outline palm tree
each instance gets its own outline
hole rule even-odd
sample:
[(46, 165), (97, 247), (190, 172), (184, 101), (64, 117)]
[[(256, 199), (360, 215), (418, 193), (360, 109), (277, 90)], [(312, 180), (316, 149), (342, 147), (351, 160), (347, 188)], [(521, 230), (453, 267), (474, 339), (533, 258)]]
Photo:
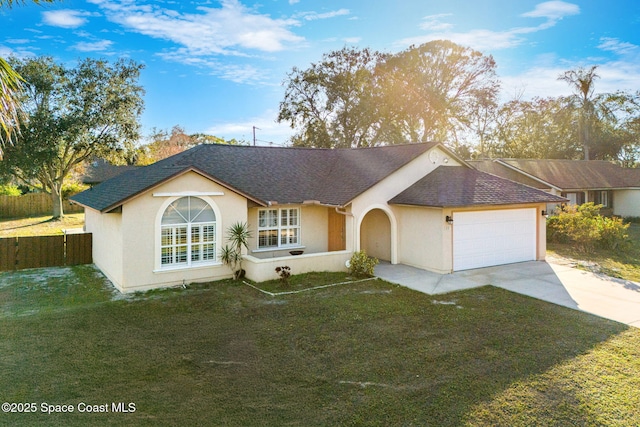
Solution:
[(558, 79), (567, 82), (571, 87), (574, 92), (572, 99), (578, 106), (580, 113), (578, 126), (580, 142), (583, 146), (584, 160), (590, 160), (590, 156), (589, 149), (592, 144), (591, 139), (591, 130), (594, 126), (594, 122), (596, 117), (595, 110), (595, 106), (593, 94), (594, 90), (594, 81), (601, 76), (595, 73), (597, 66), (593, 66), (587, 70), (581, 67), (576, 70), (567, 71), (558, 77)]
[(229, 265), (233, 272), (234, 279), (240, 279), (244, 277), (244, 271), (242, 268), (242, 261), (243, 257), (242, 252), (243, 247), (248, 250), (249, 241), (252, 237), (252, 234), (247, 223), (238, 222), (231, 225), (227, 230), (227, 238), (231, 246), (227, 245), (224, 246), (221, 251), (221, 259), (225, 264)]
[[(23, 79), (11, 67), (4, 58), (0, 57), (0, 158), (2, 158), (2, 148), (6, 143), (10, 143), (13, 134), (17, 128), (16, 124), (23, 114), (19, 100), (19, 95), (22, 90)], [(0, 8), (6, 7), (10, 8), (15, 4), (24, 4), (26, 0), (0, 0)], [(56, 0), (31, 0), (34, 4), (39, 4), (43, 2), (51, 3)]]
[(22, 114), (21, 106), (18, 97), (22, 89), (23, 80), (18, 73), (14, 71), (8, 63), (4, 59), (0, 57), (0, 143), (0, 159), (2, 151), (2, 145), (11, 141), (12, 134), (17, 127), (16, 125)]

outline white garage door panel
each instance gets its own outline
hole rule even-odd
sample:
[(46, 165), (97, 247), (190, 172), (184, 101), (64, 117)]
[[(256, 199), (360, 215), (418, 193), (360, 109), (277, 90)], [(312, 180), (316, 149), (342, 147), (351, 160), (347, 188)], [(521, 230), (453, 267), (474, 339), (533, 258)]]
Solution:
[(454, 213), (453, 238), (454, 270), (456, 271), (524, 261), (536, 260), (536, 209), (512, 209), (505, 210), (466, 212)]

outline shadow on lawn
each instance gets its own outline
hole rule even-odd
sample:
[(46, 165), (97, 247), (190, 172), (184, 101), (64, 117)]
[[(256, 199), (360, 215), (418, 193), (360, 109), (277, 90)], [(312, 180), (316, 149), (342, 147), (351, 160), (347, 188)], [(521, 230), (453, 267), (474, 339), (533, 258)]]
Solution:
[[(13, 227), (1, 228), (3, 230), (14, 230), (31, 227), (44, 224), (51, 223), (62, 223), (62, 220), (59, 218), (53, 218), (53, 217), (46, 220), (24, 224), (25, 225), (18, 225)], [(10, 219), (6, 221), (11, 221)]]
[[(73, 311), (0, 319), (3, 338), (2, 378), (0, 393), (6, 401), (22, 399), (66, 403), (79, 399), (89, 403), (131, 398), (136, 404), (136, 413), (126, 414), (127, 424), (207, 425), (211, 423), (234, 426), (269, 425), (435, 425), (440, 426), (501, 425), (483, 418), (483, 408), (516, 413), (529, 404), (561, 408), (564, 423), (547, 414), (528, 425), (593, 425), (587, 404), (573, 405), (577, 398), (571, 389), (547, 386), (552, 393), (537, 395), (537, 402), (507, 398), (502, 406), (492, 403), (512, 387), (572, 361), (626, 331), (627, 326), (489, 286), (432, 297), (379, 280), (356, 283), (274, 298), (237, 282), (228, 281), (142, 294), (125, 301), (111, 301), (98, 280), (93, 282), (94, 291), (82, 290), (83, 280), (76, 281), (63, 292), (67, 301), (103, 301), (99, 304), (72, 306)], [(117, 414), (73, 414), (46, 415), (45, 422), (72, 425), (118, 422)], [(22, 307), (46, 296), (47, 292), (35, 290), (13, 296)], [(7, 422), (14, 415), (16, 420), (39, 421), (41, 414), (7, 414)], [(95, 277), (92, 269), (71, 270), (76, 276)], [(599, 375), (598, 366), (590, 366), (594, 376)]]

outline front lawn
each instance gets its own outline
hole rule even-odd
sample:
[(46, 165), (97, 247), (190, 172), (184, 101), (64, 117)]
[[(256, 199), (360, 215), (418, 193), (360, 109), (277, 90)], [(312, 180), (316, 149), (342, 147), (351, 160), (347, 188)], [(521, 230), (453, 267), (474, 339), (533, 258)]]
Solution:
[(632, 223), (628, 229), (630, 241), (630, 246), (627, 250), (612, 251), (597, 249), (589, 253), (578, 252), (573, 244), (548, 243), (548, 249), (550, 254), (573, 260), (577, 267), (587, 269), (610, 276), (633, 281), (640, 282), (640, 224), (636, 223)]
[[(0, 424), (41, 425), (195, 425), (257, 426), (395, 425), (472, 426), (592, 425), (615, 426), (640, 425), (640, 330), (489, 286), (440, 296), (428, 296), (377, 279), (273, 297), (238, 282), (228, 281), (126, 296), (115, 293), (91, 265), (56, 270), (31, 270), (0, 274), (0, 396), (3, 402), (35, 403), (36, 413), (0, 413)], [(290, 285), (297, 289), (347, 281), (346, 275), (307, 275)], [(42, 409), (69, 409), (50, 405), (72, 405), (73, 413), (42, 414)], [(270, 292), (281, 292), (283, 287), (273, 282)], [(105, 413), (78, 412), (88, 408)]]

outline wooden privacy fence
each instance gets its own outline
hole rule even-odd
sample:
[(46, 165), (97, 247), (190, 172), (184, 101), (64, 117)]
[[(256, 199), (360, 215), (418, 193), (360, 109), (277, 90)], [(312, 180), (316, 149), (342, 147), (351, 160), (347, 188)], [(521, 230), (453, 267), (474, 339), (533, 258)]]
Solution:
[[(37, 216), (51, 215), (52, 211), (52, 203), (50, 195), (43, 193), (30, 193), (20, 196), (12, 196), (0, 195), (0, 218), (15, 218)], [(74, 205), (66, 200), (63, 203), (63, 208), (65, 213), (79, 213), (83, 212), (83, 208), (78, 205)]]
[(49, 236), (20, 237), (4, 238), (0, 239), (0, 271), (17, 270), (31, 268), (78, 265), (92, 263), (92, 234), (87, 232), (82, 234), (73, 234)]

